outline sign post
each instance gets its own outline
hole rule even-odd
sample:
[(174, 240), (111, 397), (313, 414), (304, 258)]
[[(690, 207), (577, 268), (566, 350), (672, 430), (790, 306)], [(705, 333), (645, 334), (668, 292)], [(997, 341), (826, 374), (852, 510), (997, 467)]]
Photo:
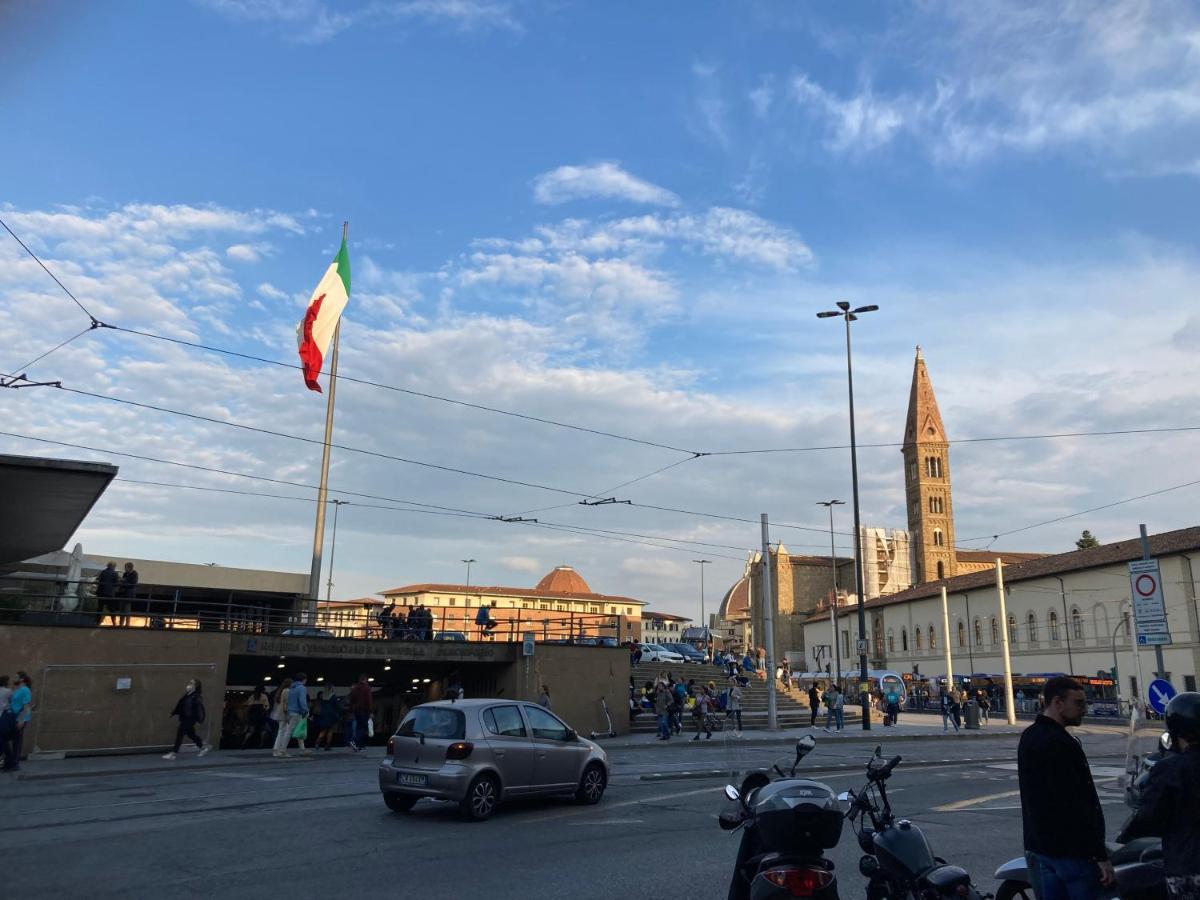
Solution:
[(1146, 527), (1143, 523), (1140, 527), (1143, 555), (1142, 560), (1131, 562), (1129, 568), (1132, 593), (1132, 603), (1137, 635), (1137, 646), (1155, 646), (1156, 678), (1166, 679), (1166, 672), (1163, 658), (1162, 645), (1172, 643), (1167, 621), (1158, 560), (1150, 558)]

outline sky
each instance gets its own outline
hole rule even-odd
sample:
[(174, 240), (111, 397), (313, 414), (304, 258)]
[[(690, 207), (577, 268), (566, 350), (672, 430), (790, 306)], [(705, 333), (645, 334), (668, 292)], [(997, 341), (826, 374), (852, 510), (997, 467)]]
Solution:
[[(829, 552), (823, 499), (850, 499), (845, 347), (841, 324), (814, 316), (839, 300), (880, 306), (852, 326), (863, 524), (905, 528), (901, 441), (915, 347), (921, 344), (951, 439), (1199, 427), (1200, 9), (1186, 2), (594, 4), (561, 0), (198, 0), (169, 4), (44, 1), (1, 5), (0, 216), (84, 305), (80, 309), (7, 233), (0, 232), (0, 371), (63, 384), (4, 391), (0, 452), (113, 461), (121, 473), (74, 537), (90, 553), (305, 572), (309, 567), (325, 402), (290, 368), (166, 341), (162, 337), (295, 365), (295, 326), (348, 221), (353, 283), (342, 332), (331, 486), (340, 500), (332, 595), (345, 600), (407, 583), (442, 582), (484, 584), (530, 586), (557, 564), (573, 565), (597, 592), (638, 597), (659, 611), (698, 615), (702, 567), (710, 612), (760, 541), (759, 513), (793, 554)], [(958, 443), (950, 451), (960, 547), (1066, 552), (1086, 527), (1105, 542), (1195, 525), (1197, 431)], [(848, 506), (836, 522), (838, 551), (850, 551)], [(720, 456), (716, 451), (833, 447)]]

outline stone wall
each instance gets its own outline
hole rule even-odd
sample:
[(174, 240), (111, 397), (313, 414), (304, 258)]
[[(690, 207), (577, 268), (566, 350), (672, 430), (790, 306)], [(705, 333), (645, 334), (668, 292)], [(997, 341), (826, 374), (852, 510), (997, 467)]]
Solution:
[(588, 736), (591, 732), (608, 730), (600, 699), (607, 701), (613, 729), (620, 735), (629, 732), (629, 712), (628, 708), (630, 669), (629, 652), (623, 648), (608, 648), (537, 644), (533, 657), (523, 657), (511, 664), (500, 680), (498, 695), (502, 698), (537, 701), (542, 684), (549, 688), (553, 711), (582, 736)]

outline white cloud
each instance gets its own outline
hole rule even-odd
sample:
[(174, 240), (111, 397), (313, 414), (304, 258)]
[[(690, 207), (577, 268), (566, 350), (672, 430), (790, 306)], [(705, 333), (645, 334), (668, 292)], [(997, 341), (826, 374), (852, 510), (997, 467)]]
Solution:
[(509, 570), (519, 572), (533, 573), (535, 574), (541, 572), (543, 568), (536, 558), (528, 556), (505, 556), (500, 559), (501, 566)]
[(634, 575), (645, 576), (651, 576), (657, 579), (681, 579), (685, 577), (687, 571), (683, 565), (674, 560), (655, 557), (637, 557), (627, 557), (620, 562), (621, 571)]
[(541, 204), (561, 204), (572, 200), (587, 198), (620, 199), (638, 203), (663, 206), (679, 206), (679, 197), (666, 189), (631, 175), (614, 162), (607, 161), (579, 166), (565, 165), (534, 178), (534, 199)]
[(792, 94), (796, 102), (811, 109), (828, 121), (830, 130), (828, 144), (833, 151), (867, 152), (889, 142), (903, 123), (904, 119), (895, 103), (879, 99), (868, 90), (847, 99), (838, 98), (803, 75), (798, 75), (791, 81)]
[(258, 243), (245, 243), (230, 245), (225, 251), (228, 258), (237, 262), (254, 263), (261, 261), (264, 256), (271, 255), (273, 248), (271, 244), (264, 242)]
[(711, 64), (695, 63), (692, 67), (693, 82), (695, 90), (694, 104), (687, 121), (691, 130), (704, 139), (712, 142), (727, 150), (731, 144), (728, 120), (729, 106), (723, 95), (723, 88), (717, 67)]
[(261, 296), (272, 300), (283, 301), (288, 299), (288, 295), (283, 291), (268, 282), (263, 282), (258, 285), (256, 289), (257, 293)]

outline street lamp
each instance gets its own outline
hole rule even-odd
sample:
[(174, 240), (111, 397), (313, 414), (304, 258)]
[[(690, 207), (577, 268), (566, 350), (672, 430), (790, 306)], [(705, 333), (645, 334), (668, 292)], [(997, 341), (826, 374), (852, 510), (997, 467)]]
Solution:
[(817, 318), (842, 317), (845, 324), (848, 384), (853, 506), (854, 517), (855, 578), (858, 613), (858, 642), (860, 670), (860, 699), (863, 729), (870, 730), (870, 708), (867, 690), (868, 686), (865, 615), (865, 602), (863, 582), (860, 513), (856, 445), (850, 323), (857, 320), (859, 315), (879, 309), (878, 305), (870, 305), (854, 308), (846, 301), (836, 301), (837, 310), (818, 312)]
[[(462, 559), (460, 561), (466, 564), (466, 593), (469, 593), (471, 565), (477, 561), (473, 559)], [(464, 603), (465, 601), (465, 595), (464, 597)]]
[(831, 566), (833, 590), (831, 608), (831, 626), (833, 646), (835, 661), (834, 678), (840, 689), (840, 647), (838, 641), (837, 617), (838, 581), (834, 532), (833, 507), (837, 505), (845, 505), (844, 501), (833, 499), (828, 501), (818, 501), (817, 505), (825, 506), (829, 510), (831, 549)]
[(710, 650), (709, 637), (709, 632), (705, 615), (704, 567), (712, 562), (706, 559), (698, 559), (692, 561), (700, 566), (700, 590), (701, 624), (705, 647), (705, 654), (709, 655)]
[(334, 560), (336, 549), (336, 539), (338, 515), (338, 510), (341, 505), (346, 505), (350, 502), (336, 499), (329, 500), (334, 506), (334, 513), (332, 531), (329, 569), (327, 585), (327, 607), (331, 601), (331, 594), (333, 583), (333, 576)]

